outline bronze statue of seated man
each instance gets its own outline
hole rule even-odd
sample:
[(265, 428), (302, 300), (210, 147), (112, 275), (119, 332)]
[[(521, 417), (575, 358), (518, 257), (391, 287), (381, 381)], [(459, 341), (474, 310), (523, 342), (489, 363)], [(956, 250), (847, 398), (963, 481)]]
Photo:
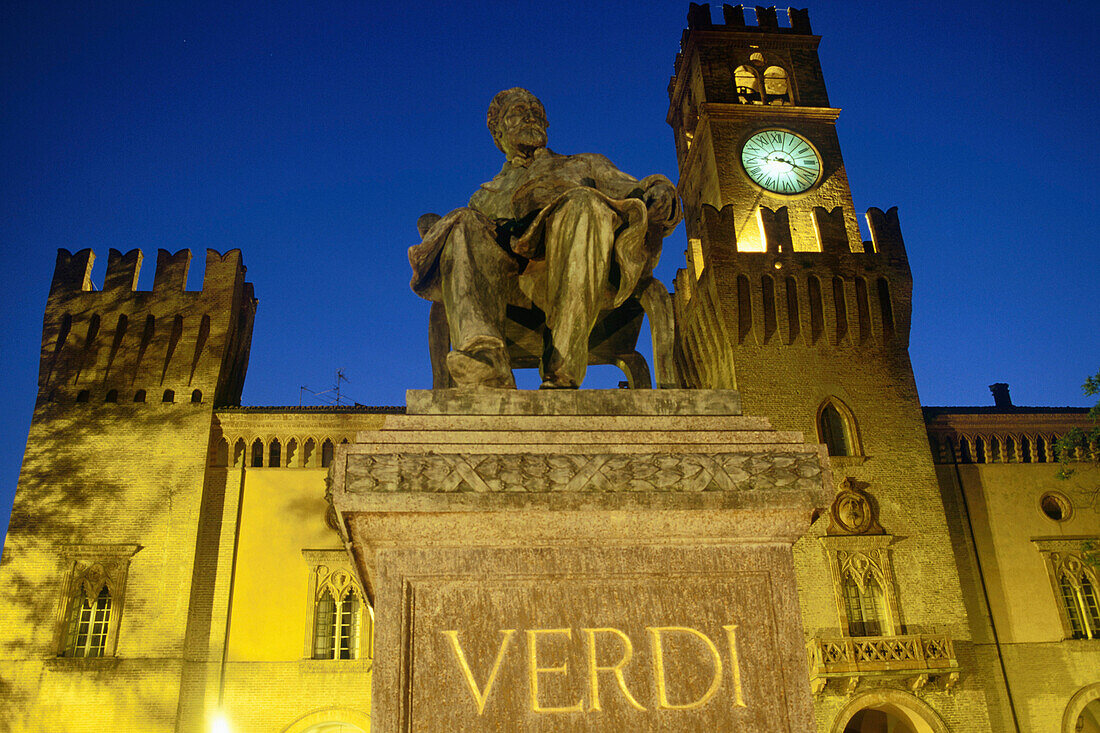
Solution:
[(472, 195), (468, 205), (442, 217), (428, 213), (417, 222), (423, 240), (408, 251), (413, 271), (412, 288), (419, 296), (445, 305), (452, 347), (446, 365), (457, 386), (515, 388), (503, 334), (506, 305), (535, 306), (545, 314), (548, 335), (541, 365), (542, 388), (578, 388), (587, 369), (589, 336), (601, 312), (620, 306), (651, 273), (659, 258), (662, 240), (682, 218), (675, 187), (665, 176), (653, 175), (639, 181), (617, 169), (606, 157), (596, 154), (560, 155), (547, 148), (547, 120), (542, 103), (526, 89), (512, 88), (494, 96), (486, 119), (495, 143), (507, 157), (501, 172)]

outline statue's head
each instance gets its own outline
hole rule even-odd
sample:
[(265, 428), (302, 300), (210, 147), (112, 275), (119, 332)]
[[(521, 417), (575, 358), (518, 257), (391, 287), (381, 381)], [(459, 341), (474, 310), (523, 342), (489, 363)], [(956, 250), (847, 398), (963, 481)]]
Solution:
[(530, 92), (522, 88), (512, 88), (498, 93), (493, 99), (487, 112), (487, 124), (496, 145), (510, 158), (517, 153), (527, 154), (538, 148), (545, 147), (547, 143), (546, 131), (548, 124), (543, 104)]

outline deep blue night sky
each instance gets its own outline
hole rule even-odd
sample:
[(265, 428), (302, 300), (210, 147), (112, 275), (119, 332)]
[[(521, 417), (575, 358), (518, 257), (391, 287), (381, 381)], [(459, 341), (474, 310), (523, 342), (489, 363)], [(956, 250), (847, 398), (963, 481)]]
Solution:
[[(405, 388), (431, 386), (426, 349), (427, 304), (409, 291), (406, 248), (416, 240), (415, 219), (424, 211), (448, 212), (499, 170), (502, 161), (484, 126), (485, 108), (495, 91), (525, 85), (544, 100), (550, 119), (550, 146), (561, 152), (602, 152), (628, 173), (677, 175), (665, 94), (687, 9), (687, 2), (509, 3), (150, 2), (57, 3), (25, 0), (0, 7), (0, 290), (4, 314), (0, 353), (8, 405), (0, 419), (0, 534), (6, 528), (35, 395), (41, 320), (57, 247), (97, 250), (94, 280), (101, 283), (108, 248), (146, 250), (140, 288), (150, 288), (157, 248), (195, 250), (190, 287), (201, 284), (203, 250), (240, 248), (260, 301), (244, 398), (246, 405), (298, 404), (302, 385), (320, 392), (344, 369), (351, 398), (365, 404), (403, 404)], [(809, 6), (832, 104), (843, 109), (838, 128), (857, 208), (898, 206), (916, 284), (911, 354), (924, 405), (992, 404), (986, 385), (1006, 380), (1018, 405), (1086, 405), (1079, 385), (1100, 367), (1100, 309), (1097, 305), (1100, 157), (1096, 121), (1100, 83), (1100, 4), (1093, 2), (821, 3)], [(667, 285), (683, 262), (683, 227), (668, 240), (658, 275)], [(613, 386), (620, 375), (596, 370), (585, 386)]]

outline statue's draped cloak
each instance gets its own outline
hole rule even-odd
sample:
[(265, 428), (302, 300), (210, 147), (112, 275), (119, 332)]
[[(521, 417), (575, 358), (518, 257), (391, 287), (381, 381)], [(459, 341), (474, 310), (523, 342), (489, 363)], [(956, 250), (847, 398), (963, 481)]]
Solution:
[[(470, 199), (469, 208), (482, 214), (494, 226), (494, 240), (515, 259), (520, 289), (526, 297), (538, 302), (537, 292), (546, 286), (545, 269), (541, 262), (546, 247), (547, 223), (570, 192), (578, 188), (590, 188), (617, 217), (608, 288), (612, 307), (616, 307), (632, 295), (642, 278), (650, 275), (659, 258), (662, 241), (680, 219), (679, 203), (674, 194), (669, 219), (659, 222), (648, 222), (644, 196), (650, 187), (663, 183), (672, 188), (672, 184), (664, 176), (654, 175), (639, 181), (620, 171), (604, 156), (597, 154), (560, 155), (542, 147), (529, 158), (508, 160), (499, 174), (479, 188)], [(420, 296), (433, 301), (442, 301), (439, 260), (440, 254), (464, 209), (459, 209), (443, 217), (426, 232), (421, 243), (410, 248), (408, 253), (413, 272), (411, 287)]]

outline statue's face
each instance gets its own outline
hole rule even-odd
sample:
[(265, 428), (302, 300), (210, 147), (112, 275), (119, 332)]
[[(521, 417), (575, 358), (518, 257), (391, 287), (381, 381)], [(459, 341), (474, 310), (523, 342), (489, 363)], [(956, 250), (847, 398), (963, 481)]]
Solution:
[(500, 119), (499, 134), (501, 145), (507, 155), (518, 152), (527, 153), (547, 145), (547, 122), (542, 107), (535, 99), (521, 97), (508, 105)]

